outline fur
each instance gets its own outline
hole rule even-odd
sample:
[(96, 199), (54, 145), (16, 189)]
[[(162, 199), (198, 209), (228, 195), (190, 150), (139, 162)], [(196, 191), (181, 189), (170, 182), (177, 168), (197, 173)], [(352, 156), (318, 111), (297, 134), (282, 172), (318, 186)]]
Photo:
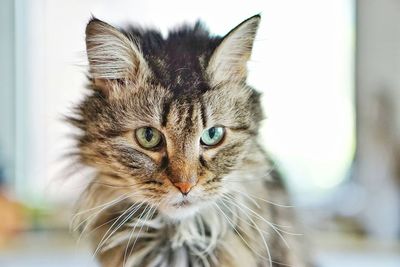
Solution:
[[(257, 15), (244, 21), (223, 37), (211, 36), (201, 23), (176, 29), (164, 39), (158, 31), (135, 28), (119, 29), (94, 18), (87, 24), (86, 41), (89, 64), (90, 94), (77, 106), (75, 115), (69, 118), (70, 122), (82, 132), (77, 138), (79, 162), (94, 168), (96, 173), (79, 201), (77, 213), (73, 220), (75, 229), (89, 236), (94, 246), (94, 252), (103, 267), (128, 266), (220, 266), (225, 267), (246, 266), (250, 267), (267, 266), (308, 266), (306, 254), (297, 242), (296, 227), (293, 211), (288, 205), (287, 193), (269, 158), (257, 142), (257, 134), (262, 117), (259, 92), (246, 84), (247, 64), (261, 16)], [(134, 138), (135, 129), (149, 126), (159, 129), (163, 136), (162, 147), (155, 149), (143, 149)], [(199, 142), (202, 131), (214, 126), (225, 126), (224, 140), (214, 147), (205, 147)], [(195, 185), (187, 195), (182, 195), (173, 183), (195, 181)]]

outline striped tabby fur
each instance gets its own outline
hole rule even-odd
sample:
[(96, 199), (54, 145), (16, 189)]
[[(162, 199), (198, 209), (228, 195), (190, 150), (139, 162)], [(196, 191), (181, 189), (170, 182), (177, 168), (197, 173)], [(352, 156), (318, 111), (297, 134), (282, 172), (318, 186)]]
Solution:
[[(257, 15), (244, 21), (223, 37), (211, 36), (201, 23), (191, 26), (184, 26), (170, 32), (166, 39), (158, 31), (136, 28), (118, 29), (95, 18), (91, 19), (86, 28), (87, 51), (89, 63), (90, 93), (76, 109), (76, 114), (68, 120), (82, 132), (77, 139), (80, 163), (95, 168), (96, 174), (79, 201), (74, 223), (75, 229), (90, 237), (96, 255), (103, 267), (129, 266), (178, 267), (191, 266), (250, 267), (273, 266), (306, 266), (306, 256), (296, 241), (298, 237), (292, 210), (288, 205), (287, 193), (270, 160), (257, 141), (258, 126), (263, 118), (260, 103), (260, 94), (246, 83), (247, 65), (261, 16)], [(153, 126), (163, 134), (164, 146), (158, 150), (145, 149), (138, 145), (134, 137), (135, 128)], [(203, 147), (199, 141), (203, 130), (217, 125), (225, 127), (226, 133), (222, 142), (214, 147)], [(171, 182), (194, 178), (197, 183), (187, 195), (182, 194)]]

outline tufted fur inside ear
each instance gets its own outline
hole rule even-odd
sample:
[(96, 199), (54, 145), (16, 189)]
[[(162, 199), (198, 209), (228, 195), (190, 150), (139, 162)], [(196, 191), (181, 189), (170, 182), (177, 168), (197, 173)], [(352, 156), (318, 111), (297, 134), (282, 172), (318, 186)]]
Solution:
[(96, 86), (101, 87), (102, 90), (114, 81), (136, 81), (144, 78), (148, 73), (148, 68), (143, 56), (140, 51), (136, 43), (114, 27), (102, 21), (92, 17), (86, 28), (86, 47), (90, 70), (89, 69), (90, 75)]
[(260, 15), (256, 15), (244, 21), (229, 32), (223, 39), (220, 45), (216, 48), (211, 57), (207, 69), (207, 74), (210, 78), (212, 84), (215, 85), (223, 82), (235, 80), (236, 81), (241, 81), (246, 79), (247, 75), (247, 67), (246, 65), (251, 55), (253, 44), (260, 21)]

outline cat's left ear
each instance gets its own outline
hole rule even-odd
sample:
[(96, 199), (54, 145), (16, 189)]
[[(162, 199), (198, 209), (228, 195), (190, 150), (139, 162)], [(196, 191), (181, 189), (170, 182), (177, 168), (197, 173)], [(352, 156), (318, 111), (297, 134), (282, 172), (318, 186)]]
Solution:
[(255, 15), (255, 16), (248, 18), (233, 29), (224, 37), (222, 41), (213, 53), (208, 64), (206, 71), (211, 81), (212, 85), (216, 85), (222, 82), (229, 81), (242, 81), (246, 79), (247, 75), (247, 62), (250, 57), (257, 30), (261, 19), (261, 15)]

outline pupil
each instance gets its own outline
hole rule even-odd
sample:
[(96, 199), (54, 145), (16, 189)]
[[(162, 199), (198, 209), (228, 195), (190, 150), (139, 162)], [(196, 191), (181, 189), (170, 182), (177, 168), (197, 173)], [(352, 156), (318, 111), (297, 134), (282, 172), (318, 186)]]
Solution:
[(146, 128), (145, 133), (145, 138), (147, 142), (150, 142), (152, 140), (153, 136), (153, 132), (151, 128)]
[(214, 138), (216, 131), (217, 130), (213, 127), (214, 128), (210, 128), (209, 131), (209, 136), (212, 140)]

